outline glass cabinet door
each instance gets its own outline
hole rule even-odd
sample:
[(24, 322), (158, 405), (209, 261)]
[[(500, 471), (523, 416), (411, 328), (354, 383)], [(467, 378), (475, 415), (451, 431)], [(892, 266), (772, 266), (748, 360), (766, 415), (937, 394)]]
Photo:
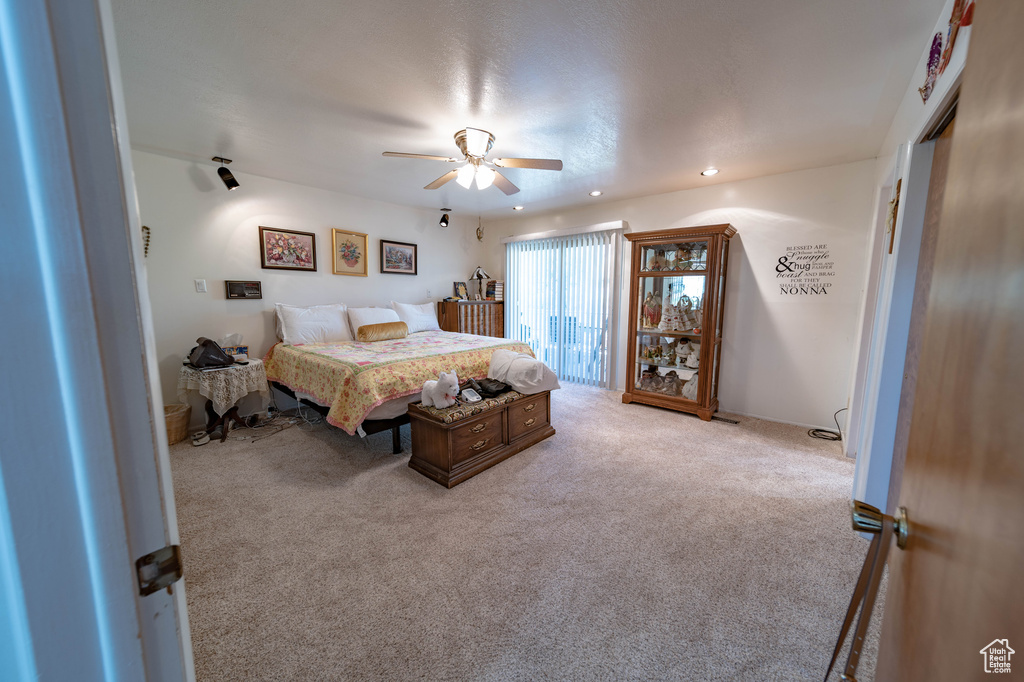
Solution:
[(634, 366), (634, 388), (641, 391), (696, 401), (701, 379), (699, 369), (706, 283), (704, 273), (707, 261), (707, 241), (700, 240), (648, 245), (642, 246), (637, 294), (636, 347), (637, 351)]
[(641, 262), (641, 272), (661, 272), (702, 271), (706, 270), (708, 243), (703, 240), (698, 240), (648, 245), (642, 247)]

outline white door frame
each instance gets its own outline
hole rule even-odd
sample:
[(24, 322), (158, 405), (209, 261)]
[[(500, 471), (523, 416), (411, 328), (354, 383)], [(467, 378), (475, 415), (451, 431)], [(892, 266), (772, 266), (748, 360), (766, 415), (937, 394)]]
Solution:
[(0, 0), (0, 202), (4, 243), (19, 245), (17, 258), (8, 257), (0, 270), (5, 328), (0, 364), (4, 378), (0, 401), (0, 641), (0, 670), (15, 671), (16, 679), (194, 680), (183, 580), (172, 589), (140, 598), (133, 564), (137, 557), (178, 541), (150, 313), (116, 49), (108, 0)]
[(927, 118), (922, 119), (914, 134), (897, 152), (892, 184), (902, 177), (903, 182), (897, 219), (893, 253), (888, 255), (888, 238), (884, 220), (876, 227), (871, 248), (881, 251), (881, 259), (873, 259), (867, 286), (867, 292), (878, 291), (873, 301), (869, 298), (865, 305), (874, 305), (866, 311), (861, 331), (861, 349), (854, 375), (855, 379), (850, 401), (851, 409), (845, 446), (847, 455), (857, 458), (852, 497), (886, 510), (892, 466), (894, 441), (914, 291), (934, 145), (925, 139), (945, 116), (957, 97), (962, 78), (963, 60), (948, 72), (950, 79), (943, 93), (934, 93)]

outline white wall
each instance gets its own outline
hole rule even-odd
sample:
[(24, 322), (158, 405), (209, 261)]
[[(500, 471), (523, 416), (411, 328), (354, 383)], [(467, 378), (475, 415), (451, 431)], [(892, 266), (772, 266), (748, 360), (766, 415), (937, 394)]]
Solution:
[[(727, 287), (719, 397), (721, 410), (803, 425), (835, 428), (832, 413), (847, 405), (858, 317), (867, 267), (868, 234), (872, 219), (875, 160), (859, 162), (610, 203), (596, 201), (590, 206), (536, 216), (525, 216), (487, 223), (485, 241), (492, 252), (489, 260), (504, 262), (500, 237), (620, 220), (627, 221), (632, 232), (677, 228), (729, 222), (739, 231), (732, 241)], [(828, 243), (836, 274), (829, 295), (781, 296), (775, 267), (788, 246)], [(620, 349), (626, 348), (629, 281), (625, 281), (621, 293)], [(620, 350), (617, 368), (626, 368), (626, 359)]]
[[(182, 358), (201, 336), (218, 339), (230, 333), (241, 333), (253, 356), (262, 357), (276, 341), (272, 306), (277, 302), (300, 305), (342, 302), (352, 306), (387, 305), (391, 299), (415, 304), (451, 295), (452, 281), (464, 281), (478, 264), (489, 270), (498, 266), (500, 256), (486, 251), (476, 237), (476, 218), (454, 214), (446, 230), (439, 227), (440, 212), (379, 202), (247, 174), (237, 160), (232, 168), (242, 186), (229, 193), (221, 182), (212, 164), (199, 164), (135, 150), (133, 160), (142, 222), (152, 230), (147, 266), (164, 402), (176, 403), (177, 378)], [(318, 271), (312, 272), (264, 270), (260, 265), (258, 226), (292, 229), (316, 234)], [(346, 229), (369, 234), (369, 276), (363, 277), (334, 275), (331, 271), (331, 228)], [(418, 244), (418, 276), (379, 273), (379, 240), (383, 238)], [(263, 300), (226, 300), (224, 279), (262, 281)], [(194, 279), (206, 279), (208, 293), (196, 293)], [(201, 420), (194, 405), (193, 424)]]

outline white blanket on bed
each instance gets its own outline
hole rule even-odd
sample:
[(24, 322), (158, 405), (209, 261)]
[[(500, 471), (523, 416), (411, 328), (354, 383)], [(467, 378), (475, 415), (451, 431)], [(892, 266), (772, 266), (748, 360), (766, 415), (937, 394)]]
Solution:
[(517, 391), (524, 394), (530, 394), (558, 389), (560, 385), (555, 373), (541, 361), (529, 355), (503, 349), (498, 349), (492, 354), (488, 377), (508, 384)]

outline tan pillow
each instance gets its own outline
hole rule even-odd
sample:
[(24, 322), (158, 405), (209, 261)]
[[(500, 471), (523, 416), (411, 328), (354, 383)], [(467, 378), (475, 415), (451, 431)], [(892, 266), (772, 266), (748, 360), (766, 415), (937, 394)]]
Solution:
[(396, 322), (389, 322), (374, 324), (360, 326), (357, 331), (357, 339), (361, 342), (369, 342), (405, 338), (408, 334), (408, 327), (405, 322), (400, 321)]

